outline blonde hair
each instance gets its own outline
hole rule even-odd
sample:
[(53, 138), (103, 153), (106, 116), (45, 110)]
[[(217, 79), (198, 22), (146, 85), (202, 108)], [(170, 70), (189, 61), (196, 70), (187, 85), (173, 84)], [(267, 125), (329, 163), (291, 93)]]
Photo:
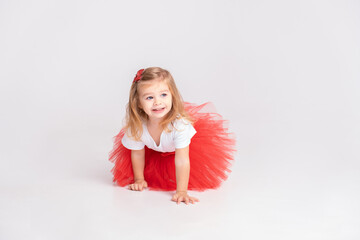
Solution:
[(126, 131), (130, 130), (131, 137), (138, 141), (140, 140), (143, 130), (142, 123), (147, 121), (148, 117), (146, 113), (140, 108), (139, 91), (139, 87), (144, 83), (151, 80), (158, 79), (166, 82), (169, 88), (170, 92), (172, 96), (172, 105), (171, 109), (160, 123), (160, 127), (167, 132), (172, 131), (167, 127), (171, 123), (173, 127), (174, 120), (181, 118), (185, 119), (191, 123), (193, 122), (189, 115), (186, 111), (184, 107), (184, 103), (182, 98), (177, 88), (174, 80), (170, 72), (166, 70), (159, 67), (151, 67), (144, 70), (139, 81), (134, 81), (131, 86), (129, 96), (129, 101), (126, 107), (126, 123), (124, 129)]

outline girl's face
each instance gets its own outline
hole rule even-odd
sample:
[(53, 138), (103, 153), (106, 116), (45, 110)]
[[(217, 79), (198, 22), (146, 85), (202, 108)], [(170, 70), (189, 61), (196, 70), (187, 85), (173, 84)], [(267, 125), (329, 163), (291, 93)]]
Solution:
[(158, 79), (154, 79), (143, 83), (139, 88), (139, 94), (140, 106), (148, 116), (150, 121), (154, 121), (162, 120), (171, 109), (172, 107), (172, 96), (169, 89), (168, 84), (163, 80)]

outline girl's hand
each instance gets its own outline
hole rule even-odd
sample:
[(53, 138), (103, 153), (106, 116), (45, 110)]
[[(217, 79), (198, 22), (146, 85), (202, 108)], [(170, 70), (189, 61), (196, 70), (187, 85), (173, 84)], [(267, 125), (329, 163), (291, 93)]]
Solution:
[(193, 205), (195, 202), (199, 202), (199, 200), (197, 198), (189, 196), (186, 191), (177, 191), (173, 196), (171, 200), (178, 203), (177, 204), (181, 203), (179, 202), (184, 202), (188, 205), (190, 201)]
[(129, 185), (128, 189), (131, 190), (137, 191), (141, 191), (146, 188), (148, 187), (147, 183), (144, 179), (141, 179), (137, 180), (132, 184)]

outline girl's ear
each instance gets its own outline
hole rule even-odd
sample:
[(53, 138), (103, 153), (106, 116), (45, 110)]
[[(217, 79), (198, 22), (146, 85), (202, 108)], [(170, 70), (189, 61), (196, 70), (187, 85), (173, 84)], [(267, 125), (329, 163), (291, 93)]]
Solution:
[(136, 106), (140, 109), (142, 109), (142, 107), (139, 99), (138, 96), (137, 96), (135, 100), (136, 102)]
[(140, 102), (139, 101), (137, 105), (138, 107), (138, 108), (142, 110), (142, 107)]

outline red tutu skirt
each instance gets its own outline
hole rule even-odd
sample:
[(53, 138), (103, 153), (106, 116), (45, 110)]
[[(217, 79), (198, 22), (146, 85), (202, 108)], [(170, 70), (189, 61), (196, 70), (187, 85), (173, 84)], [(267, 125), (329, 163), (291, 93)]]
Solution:
[[(233, 155), (235, 151), (235, 139), (233, 135), (228, 133), (227, 129), (224, 125), (225, 122), (219, 114), (205, 110), (212, 106), (209, 102), (198, 106), (190, 103), (185, 103), (185, 108), (194, 121), (193, 125), (197, 132), (193, 137), (189, 146), (190, 170), (188, 189), (200, 191), (218, 188), (222, 182), (227, 179), (228, 174), (231, 172), (230, 167), (234, 158)], [(167, 153), (158, 152), (148, 148), (145, 145), (145, 163), (144, 176), (150, 190), (162, 190), (167, 191), (176, 190), (175, 157), (175, 152)], [(131, 151), (122, 145), (121, 140), (124, 134), (123, 128), (114, 138), (114, 145), (113, 149), (109, 154), (109, 160), (115, 164), (112, 170), (114, 176), (113, 181), (120, 186), (124, 187), (134, 182), (131, 158)]]

